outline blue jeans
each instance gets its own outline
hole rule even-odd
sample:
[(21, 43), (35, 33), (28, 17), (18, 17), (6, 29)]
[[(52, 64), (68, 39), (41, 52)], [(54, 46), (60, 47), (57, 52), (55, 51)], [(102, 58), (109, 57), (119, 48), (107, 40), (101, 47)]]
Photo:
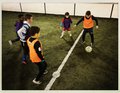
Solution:
[(22, 61), (23, 61), (27, 62), (27, 58), (29, 54), (29, 49), (27, 43), (28, 42), (21, 42), (22, 48), (23, 48), (23, 52)]

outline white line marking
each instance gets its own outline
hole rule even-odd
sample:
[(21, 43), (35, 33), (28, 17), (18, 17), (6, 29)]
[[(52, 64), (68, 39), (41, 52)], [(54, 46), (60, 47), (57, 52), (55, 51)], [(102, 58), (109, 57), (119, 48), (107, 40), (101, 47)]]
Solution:
[(79, 40), (82, 35), (83, 31), (82, 29), (82, 32), (81, 32), (76, 40), (71, 48), (66, 56), (63, 60), (61, 64), (55, 72), (54, 71), (52, 75), (53, 77), (52, 78), (46, 87), (45, 90), (50, 90), (52, 86), (55, 81), (60, 75), (60, 73), (62, 69), (67, 61), (72, 52)]

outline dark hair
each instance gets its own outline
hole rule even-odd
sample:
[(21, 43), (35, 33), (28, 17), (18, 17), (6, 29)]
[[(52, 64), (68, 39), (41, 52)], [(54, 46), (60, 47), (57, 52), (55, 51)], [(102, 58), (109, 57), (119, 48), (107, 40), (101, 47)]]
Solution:
[(91, 13), (92, 12), (88, 11), (87, 10), (86, 15), (90, 16), (88, 15), (91, 15)]
[(33, 36), (37, 33), (41, 32), (40, 31), (40, 28), (36, 26), (32, 26), (30, 29), (30, 35)]
[(33, 16), (32, 15), (28, 13), (26, 14), (25, 15), (25, 20), (29, 19)]
[(24, 17), (24, 15), (23, 14), (19, 14), (18, 17), (19, 18)]
[(67, 12), (66, 11), (65, 16), (69, 16), (69, 12)]

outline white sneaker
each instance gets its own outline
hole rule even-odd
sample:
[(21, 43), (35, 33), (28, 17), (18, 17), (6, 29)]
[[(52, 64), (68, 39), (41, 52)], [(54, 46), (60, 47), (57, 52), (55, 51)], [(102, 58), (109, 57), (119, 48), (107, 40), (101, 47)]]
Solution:
[(8, 41), (10, 45), (12, 45), (12, 41), (10, 40)]
[(60, 38), (64, 37), (62, 36), (61, 34)]
[(46, 69), (44, 73), (43, 72), (44, 75), (48, 73), (48, 71)]
[(34, 84), (38, 84), (38, 85), (42, 83), (42, 82), (34, 80), (36, 79), (36, 78), (32, 81)]
[(72, 35), (73, 34), (68, 35), (71, 37)]

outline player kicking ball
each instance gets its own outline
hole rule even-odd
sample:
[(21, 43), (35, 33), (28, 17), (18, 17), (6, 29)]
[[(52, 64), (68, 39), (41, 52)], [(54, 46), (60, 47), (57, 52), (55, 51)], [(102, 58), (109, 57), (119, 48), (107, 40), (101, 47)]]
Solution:
[(91, 38), (91, 46), (93, 46), (94, 42), (94, 36), (93, 32), (94, 22), (93, 20), (95, 20), (96, 24), (96, 28), (98, 29), (98, 21), (93, 15), (92, 16), (90, 11), (87, 11), (84, 17), (81, 18), (74, 27), (75, 27), (82, 22), (83, 22), (83, 28), (84, 30), (82, 36), (82, 44), (84, 44), (85, 43), (85, 39), (86, 33), (90, 33), (89, 34)]
[(68, 31), (69, 36), (71, 37), (72, 36), (70, 27), (72, 23), (72, 21), (69, 15), (69, 12), (67, 12), (66, 11), (65, 16), (62, 20), (61, 25), (63, 27), (62, 32), (60, 37), (61, 39), (64, 35), (65, 31)]

